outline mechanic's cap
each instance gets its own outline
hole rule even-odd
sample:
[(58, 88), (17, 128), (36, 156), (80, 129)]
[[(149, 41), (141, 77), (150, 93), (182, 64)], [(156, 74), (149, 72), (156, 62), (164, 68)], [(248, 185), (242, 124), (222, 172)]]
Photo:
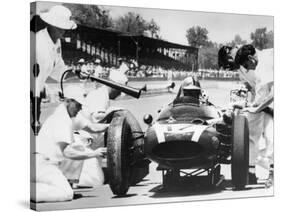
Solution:
[(64, 97), (69, 99), (73, 99), (80, 103), (82, 105), (86, 104), (85, 103), (85, 95), (86, 93), (84, 89), (77, 85), (70, 85), (64, 89)]
[(97, 58), (94, 60), (94, 63), (99, 64), (101, 63), (101, 59)]
[(81, 59), (79, 59), (78, 63), (85, 63), (85, 61), (82, 57)]
[(61, 29), (68, 30), (77, 28), (77, 24), (72, 20), (71, 19), (72, 14), (70, 10), (68, 8), (61, 5), (55, 5), (57, 6), (53, 6), (48, 12), (41, 13), (40, 16), (41, 19), (48, 24)]
[(136, 68), (136, 65), (131, 61), (130, 60), (131, 64), (130, 62), (129, 66), (131, 69)]

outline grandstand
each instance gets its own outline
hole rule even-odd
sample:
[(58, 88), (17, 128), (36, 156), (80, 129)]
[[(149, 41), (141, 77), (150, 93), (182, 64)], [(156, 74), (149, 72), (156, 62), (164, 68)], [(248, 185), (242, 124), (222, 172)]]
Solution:
[(66, 63), (70, 65), (71, 63), (76, 62), (81, 58), (85, 58), (87, 61), (97, 57), (101, 58), (104, 66), (116, 66), (118, 57), (123, 57), (127, 59), (134, 59), (140, 64), (138, 65), (160, 66), (166, 69), (181, 69), (187, 71), (198, 71), (198, 49), (193, 47), (178, 44), (158, 39), (148, 37), (141, 35), (132, 35), (116, 31), (105, 29), (96, 28), (79, 25), (76, 30), (67, 32), (66, 39), (62, 44), (63, 57)]

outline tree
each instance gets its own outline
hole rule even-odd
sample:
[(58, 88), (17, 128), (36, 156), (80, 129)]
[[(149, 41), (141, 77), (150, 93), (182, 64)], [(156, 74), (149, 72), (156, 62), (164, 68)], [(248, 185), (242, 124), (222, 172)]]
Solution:
[(98, 6), (94, 5), (75, 4), (71, 4), (65, 3), (64, 6), (68, 7), (71, 11), (73, 17), (78, 24), (80, 24), (91, 27), (110, 28), (113, 26), (113, 22), (111, 17), (109, 15), (109, 11), (102, 8)]
[(267, 34), (267, 41), (266, 48), (273, 48), (274, 46), (274, 35), (273, 31), (269, 31)]
[(160, 28), (154, 20), (155, 19), (151, 19), (151, 20), (148, 24), (148, 30), (150, 33), (152, 38), (159, 38), (159, 35), (158, 34), (160, 30)]
[(189, 45), (195, 47), (201, 47), (206, 45), (208, 40), (208, 30), (205, 28), (198, 26), (193, 26), (187, 30), (186, 35)]
[(206, 46), (199, 49), (198, 55), (198, 59), (199, 67), (205, 69), (216, 69), (218, 68), (217, 59), (218, 51), (219, 49), (217, 44), (216, 43), (210, 44), (211, 42), (209, 41), (209, 46)]
[(217, 61), (217, 56), (219, 48), (219, 44), (208, 40), (208, 30), (205, 28), (198, 26), (192, 26), (194, 27), (188, 29), (186, 35), (188, 41), (191, 46), (199, 48), (198, 57), (199, 68), (210, 69), (216, 69), (218, 68)]
[(113, 21), (109, 14), (109, 10), (106, 10), (102, 9), (99, 17), (99, 23), (100, 27), (105, 28), (112, 28), (113, 26)]
[(231, 46), (241, 45), (245, 45), (247, 42), (245, 39), (244, 41), (238, 33), (237, 36), (236, 34), (233, 41), (232, 39)]
[(252, 44), (257, 48), (261, 50), (265, 48), (266, 48), (266, 46), (268, 42), (267, 33), (266, 34), (267, 28), (266, 27), (262, 28), (257, 28), (254, 33), (253, 31), (250, 36), (252, 40)]
[(139, 14), (131, 12), (129, 12), (126, 14), (118, 18), (115, 23), (115, 29), (120, 31), (122, 32), (129, 33), (135, 35), (145, 35), (145, 31), (149, 30), (148, 29), (148, 24)]

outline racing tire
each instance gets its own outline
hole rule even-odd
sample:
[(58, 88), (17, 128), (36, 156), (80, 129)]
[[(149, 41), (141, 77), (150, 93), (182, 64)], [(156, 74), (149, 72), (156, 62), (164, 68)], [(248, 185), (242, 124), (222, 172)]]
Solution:
[(246, 117), (239, 115), (234, 115), (232, 122), (232, 130), (231, 139), (232, 143), (231, 160), (231, 169), (232, 183), (235, 187), (235, 189), (240, 190), (244, 189), (248, 182), (249, 157), (249, 132), (248, 123)]
[(144, 149), (144, 138), (143, 134), (144, 134), (139, 123), (133, 114), (128, 110), (117, 110), (119, 111), (115, 111), (107, 123), (110, 123), (114, 117), (120, 116), (124, 116), (126, 120), (126, 121), (130, 127), (132, 134), (133, 139), (132, 140), (129, 144), (130, 145), (141, 147), (141, 148), (136, 149), (139, 151), (135, 151), (134, 154), (134, 159), (143, 159), (145, 158)]
[(130, 178), (131, 174), (130, 159), (129, 151), (131, 146), (129, 144), (132, 138), (130, 137), (132, 136), (131, 129), (129, 125), (126, 120), (126, 116), (120, 116), (116, 115), (112, 120), (110, 125), (108, 129), (107, 144), (107, 167), (110, 187), (113, 193), (118, 196), (122, 196), (126, 195), (130, 185)]

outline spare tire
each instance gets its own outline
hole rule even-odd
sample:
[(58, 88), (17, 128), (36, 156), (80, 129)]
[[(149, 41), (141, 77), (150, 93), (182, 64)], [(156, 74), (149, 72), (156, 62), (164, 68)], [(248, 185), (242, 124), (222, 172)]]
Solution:
[(248, 182), (249, 157), (249, 134), (248, 123), (246, 117), (241, 115), (234, 115), (232, 122), (232, 130), (231, 139), (232, 143), (231, 160), (231, 170), (232, 182), (235, 187), (235, 188), (239, 190), (244, 189)]
[(110, 187), (112, 191), (115, 195), (121, 196), (126, 194), (129, 188), (130, 184), (131, 169), (130, 164), (130, 158), (129, 151), (131, 147), (132, 134), (131, 129), (129, 125), (126, 120), (126, 116), (121, 116), (115, 115), (112, 120), (110, 125), (108, 129), (107, 140), (107, 165), (108, 175)]

